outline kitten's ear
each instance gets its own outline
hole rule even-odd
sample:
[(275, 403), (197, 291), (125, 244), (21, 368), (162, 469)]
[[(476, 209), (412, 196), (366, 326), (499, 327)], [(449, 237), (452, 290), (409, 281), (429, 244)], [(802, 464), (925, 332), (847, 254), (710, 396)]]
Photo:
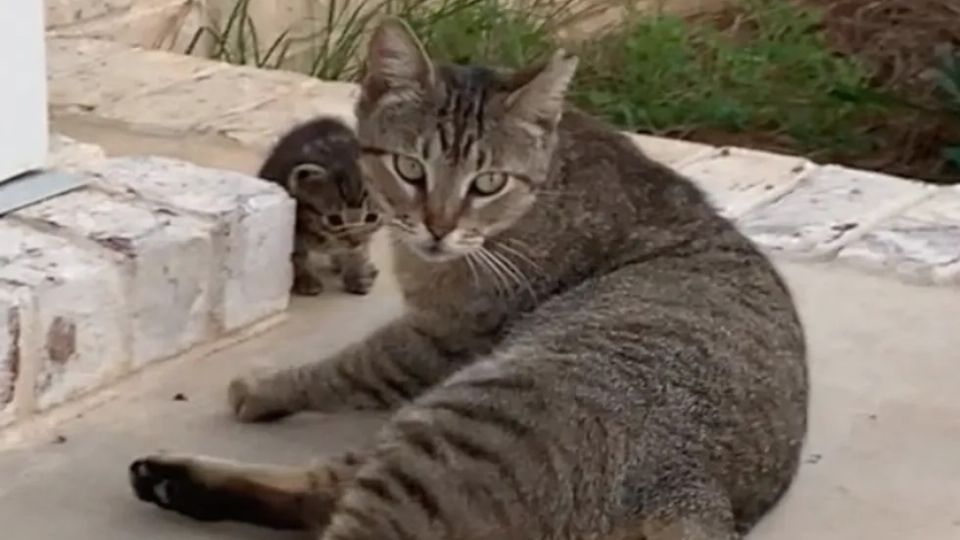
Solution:
[(512, 91), (506, 101), (509, 114), (524, 121), (533, 123), (545, 129), (554, 129), (562, 114), (566, 94), (577, 67), (578, 57), (559, 48), (545, 64), (522, 70), (515, 77), (515, 83), (520, 86)]
[(374, 31), (368, 45), (362, 90), (366, 98), (375, 102), (385, 93), (392, 90), (407, 91), (411, 90), (421, 92), (433, 86), (434, 80), (434, 66), (421, 43), (407, 24), (401, 19), (387, 16)]
[(302, 183), (312, 178), (321, 178), (326, 175), (327, 171), (325, 167), (312, 163), (303, 163), (293, 168), (287, 178), (287, 189), (292, 193), (297, 193), (299, 188)]

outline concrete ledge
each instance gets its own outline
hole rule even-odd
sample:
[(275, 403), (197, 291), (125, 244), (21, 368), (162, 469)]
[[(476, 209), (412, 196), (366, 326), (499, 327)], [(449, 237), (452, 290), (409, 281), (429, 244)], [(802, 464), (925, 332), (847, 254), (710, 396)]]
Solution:
[(17, 211), (0, 219), (0, 425), (28, 417), (108, 383), (147, 364), (195, 350), (285, 311), (292, 277), (289, 259), (292, 248), (294, 203), (280, 187), (242, 174), (202, 168), (185, 162), (159, 158), (106, 159), (99, 148), (54, 135), (50, 160), (88, 178), (88, 186)]

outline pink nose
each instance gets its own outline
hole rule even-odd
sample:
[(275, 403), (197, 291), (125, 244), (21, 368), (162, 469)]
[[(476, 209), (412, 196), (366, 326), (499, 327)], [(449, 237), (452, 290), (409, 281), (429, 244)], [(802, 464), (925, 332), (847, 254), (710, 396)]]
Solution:
[(432, 236), (438, 241), (442, 239), (452, 231), (456, 227), (456, 223), (452, 220), (437, 219), (430, 214), (427, 214), (425, 221), (425, 226)]

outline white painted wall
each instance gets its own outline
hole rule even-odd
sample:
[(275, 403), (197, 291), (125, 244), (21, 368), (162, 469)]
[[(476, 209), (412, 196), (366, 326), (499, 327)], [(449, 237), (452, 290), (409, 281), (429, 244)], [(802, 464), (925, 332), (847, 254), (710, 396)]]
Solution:
[(43, 9), (43, 0), (0, 0), (0, 183), (23, 172), (43, 167), (47, 158), (48, 142), (47, 94)]

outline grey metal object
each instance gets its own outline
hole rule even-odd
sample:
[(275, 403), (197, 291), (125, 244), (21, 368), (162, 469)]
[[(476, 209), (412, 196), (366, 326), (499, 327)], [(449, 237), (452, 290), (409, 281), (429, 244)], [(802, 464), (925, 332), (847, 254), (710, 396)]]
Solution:
[(26, 173), (4, 181), (0, 185), (0, 216), (16, 210), (81, 187), (86, 184), (86, 179), (82, 175), (55, 170), (40, 170)]

